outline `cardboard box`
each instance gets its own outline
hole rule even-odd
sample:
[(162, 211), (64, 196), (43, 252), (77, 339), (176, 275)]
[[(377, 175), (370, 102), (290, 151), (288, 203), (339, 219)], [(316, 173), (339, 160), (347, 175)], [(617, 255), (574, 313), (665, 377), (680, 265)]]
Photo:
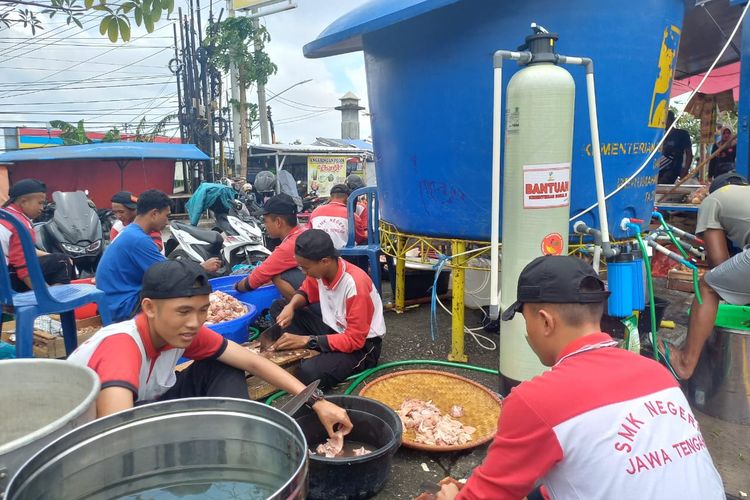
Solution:
[[(675, 268), (669, 270), (667, 277), (667, 289), (676, 290), (690, 293), (694, 293), (693, 276), (692, 272), (683, 271)], [(703, 268), (699, 268), (698, 272), (700, 277), (706, 272)]]
[[(62, 336), (54, 335), (46, 331), (34, 329), (33, 350), (34, 357), (43, 358), (64, 358), (67, 354), (65, 350), (64, 340)], [(93, 336), (99, 329), (102, 325), (100, 316), (97, 316), (76, 321), (78, 332), (78, 343), (79, 345)], [(2, 324), (2, 333), (1, 337), (4, 342), (15, 345), (15, 321), (10, 321)]]

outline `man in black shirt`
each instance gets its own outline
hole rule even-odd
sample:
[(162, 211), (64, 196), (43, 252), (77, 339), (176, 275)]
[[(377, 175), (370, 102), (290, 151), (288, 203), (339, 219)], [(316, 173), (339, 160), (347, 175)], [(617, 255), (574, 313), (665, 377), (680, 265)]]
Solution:
[[(685, 130), (675, 128), (670, 131), (663, 144), (662, 149), (663, 156), (659, 162), (659, 171), (658, 184), (673, 184), (679, 176), (685, 177), (692, 163), (693, 159), (692, 144), (689, 133)], [(675, 116), (673, 112), (669, 110), (666, 122), (666, 130), (670, 127), (675, 120)]]

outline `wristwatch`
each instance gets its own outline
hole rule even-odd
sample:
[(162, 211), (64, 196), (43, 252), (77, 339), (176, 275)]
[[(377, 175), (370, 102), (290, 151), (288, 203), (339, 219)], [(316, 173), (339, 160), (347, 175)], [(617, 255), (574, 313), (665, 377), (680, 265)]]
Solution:
[(318, 340), (316, 336), (310, 336), (308, 342), (307, 340), (306, 348), (314, 350), (318, 348), (319, 344)]
[(316, 389), (311, 395), (306, 404), (311, 407), (316, 403), (320, 401), (325, 399), (325, 396), (321, 389)]

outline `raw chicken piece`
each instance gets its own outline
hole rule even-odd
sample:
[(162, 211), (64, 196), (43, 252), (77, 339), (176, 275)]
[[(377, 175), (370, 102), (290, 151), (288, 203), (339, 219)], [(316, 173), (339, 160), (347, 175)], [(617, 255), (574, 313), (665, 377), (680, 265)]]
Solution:
[(209, 300), (210, 303), (206, 323), (219, 323), (229, 321), (241, 317), (247, 313), (247, 308), (235, 298), (223, 292), (218, 291), (210, 293)]
[(323, 455), (327, 458), (333, 458), (340, 454), (343, 448), (344, 440), (343, 434), (336, 432), (332, 437), (327, 439), (325, 443), (318, 445), (316, 449), (316, 454)]
[(463, 406), (458, 405), (453, 405), (451, 408), (450, 412), (450, 416), (456, 418), (462, 417), (465, 415)]
[(363, 447), (352, 449), (354, 456), (363, 456), (372, 453), (369, 449), (368, 451), (363, 445)]
[[(464, 425), (450, 416), (441, 414), (440, 410), (430, 401), (425, 401), (414, 399), (405, 400), (397, 412), (406, 428), (415, 430), (415, 441), (422, 444), (443, 446), (462, 445), (472, 440), (472, 433), (477, 432), (475, 428)], [(452, 411), (458, 408), (463, 412), (463, 408), (458, 405), (454, 405), (451, 410)]]

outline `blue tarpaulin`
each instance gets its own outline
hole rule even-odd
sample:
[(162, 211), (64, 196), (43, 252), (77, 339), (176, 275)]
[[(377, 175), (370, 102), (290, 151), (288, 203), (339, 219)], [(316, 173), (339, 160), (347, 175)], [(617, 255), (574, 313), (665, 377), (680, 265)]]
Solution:
[(157, 143), (129, 142), (117, 142), (115, 143), (99, 143), (71, 146), (64, 146), (28, 149), (10, 151), (0, 154), (0, 163), (11, 163), (29, 161), (88, 159), (111, 160), (160, 159), (187, 160), (210, 160), (209, 156), (200, 151), (195, 145), (189, 144)]

